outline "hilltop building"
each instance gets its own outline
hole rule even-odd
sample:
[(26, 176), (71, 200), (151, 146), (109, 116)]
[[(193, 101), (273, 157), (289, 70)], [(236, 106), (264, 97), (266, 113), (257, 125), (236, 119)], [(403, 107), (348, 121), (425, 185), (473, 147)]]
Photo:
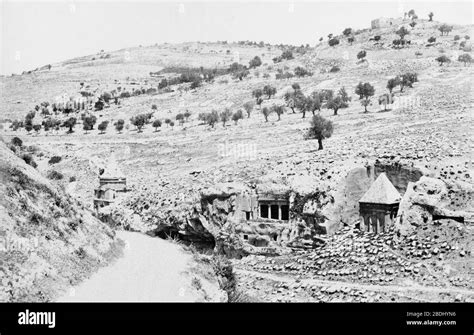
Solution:
[(393, 224), (397, 214), (401, 198), (400, 194), (387, 177), (385, 173), (381, 173), (368, 190), (359, 201), (359, 208), (361, 220), (360, 219), (359, 228), (364, 231), (377, 233), (384, 232), (390, 226)]
[(404, 21), (400, 18), (389, 18), (381, 17), (371, 21), (371, 28), (373, 29), (386, 28), (390, 27), (394, 25), (400, 24)]

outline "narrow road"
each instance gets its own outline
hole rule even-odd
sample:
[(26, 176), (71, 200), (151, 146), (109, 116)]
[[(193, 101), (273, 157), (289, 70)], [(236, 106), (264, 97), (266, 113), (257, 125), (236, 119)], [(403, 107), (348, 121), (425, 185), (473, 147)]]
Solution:
[[(308, 278), (306, 279), (301, 279), (299, 283), (308, 286), (314, 285), (319, 286), (342, 287), (347, 287), (357, 289), (364, 289), (368, 291), (389, 292), (397, 292), (416, 291), (436, 293), (440, 293), (461, 294), (474, 296), (474, 291), (460, 288), (447, 288), (418, 285), (414, 283), (410, 286), (390, 285), (381, 285), (365, 284), (350, 282), (330, 280), (325, 280)], [(251, 270), (253, 271), (238, 268), (234, 268), (237, 275), (251, 276), (258, 277), (279, 282), (294, 283), (296, 278), (294, 276), (283, 274), (272, 274)]]
[(180, 246), (158, 238), (153, 238), (139, 233), (125, 232), (117, 232), (118, 236), (126, 243), (123, 257), (107, 267), (101, 269), (87, 280), (78, 286), (69, 290), (58, 302), (194, 302), (202, 298), (200, 293), (191, 286), (192, 276), (186, 274), (193, 257), (182, 250)]

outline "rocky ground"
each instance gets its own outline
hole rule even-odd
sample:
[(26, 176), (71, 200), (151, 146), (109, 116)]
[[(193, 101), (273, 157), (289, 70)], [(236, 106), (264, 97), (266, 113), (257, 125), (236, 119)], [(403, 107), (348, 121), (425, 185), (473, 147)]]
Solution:
[[(339, 231), (333, 236), (327, 239), (327, 243), (312, 250), (295, 250), (281, 257), (249, 256), (233, 262), (239, 276), (241, 289), (257, 299), (265, 301), (370, 302), (411, 301), (473, 301), (474, 297), (472, 277), (466, 269), (459, 269), (459, 265), (469, 268), (470, 260), (466, 259), (466, 250), (472, 250), (472, 239), (468, 232), (459, 233), (460, 238), (453, 245), (438, 236), (421, 238), (415, 234), (399, 242), (392, 231), (377, 235), (361, 232), (348, 227)], [(457, 267), (460, 271), (455, 271), (452, 266)], [(455, 229), (464, 229), (458, 225)]]

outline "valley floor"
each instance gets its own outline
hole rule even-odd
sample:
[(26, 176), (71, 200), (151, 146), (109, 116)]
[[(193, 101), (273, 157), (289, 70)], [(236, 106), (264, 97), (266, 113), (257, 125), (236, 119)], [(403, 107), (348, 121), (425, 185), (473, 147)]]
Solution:
[[(57, 302), (193, 302), (205, 300), (215, 301), (220, 299), (222, 295), (217, 285), (213, 286), (203, 278), (192, 278), (190, 271), (190, 265), (192, 261), (192, 255), (184, 251), (180, 246), (158, 238), (154, 238), (138, 233), (120, 231), (117, 236), (125, 241), (124, 256), (111, 265), (100, 270), (80, 285), (71, 289), (62, 297)], [(196, 288), (194, 284), (198, 279), (203, 287)]]

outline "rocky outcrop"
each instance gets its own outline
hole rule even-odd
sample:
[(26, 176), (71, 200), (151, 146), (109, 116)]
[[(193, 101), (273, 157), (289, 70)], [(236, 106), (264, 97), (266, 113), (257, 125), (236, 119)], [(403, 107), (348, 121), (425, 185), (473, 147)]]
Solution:
[(474, 187), (470, 184), (461, 181), (453, 182), (448, 182), (438, 179), (423, 176), (417, 183), (409, 183), (408, 188), (400, 204), (396, 226), (401, 235), (408, 235), (412, 233), (423, 226), (427, 226), (443, 219), (451, 219), (460, 223), (471, 222), (474, 217)]

